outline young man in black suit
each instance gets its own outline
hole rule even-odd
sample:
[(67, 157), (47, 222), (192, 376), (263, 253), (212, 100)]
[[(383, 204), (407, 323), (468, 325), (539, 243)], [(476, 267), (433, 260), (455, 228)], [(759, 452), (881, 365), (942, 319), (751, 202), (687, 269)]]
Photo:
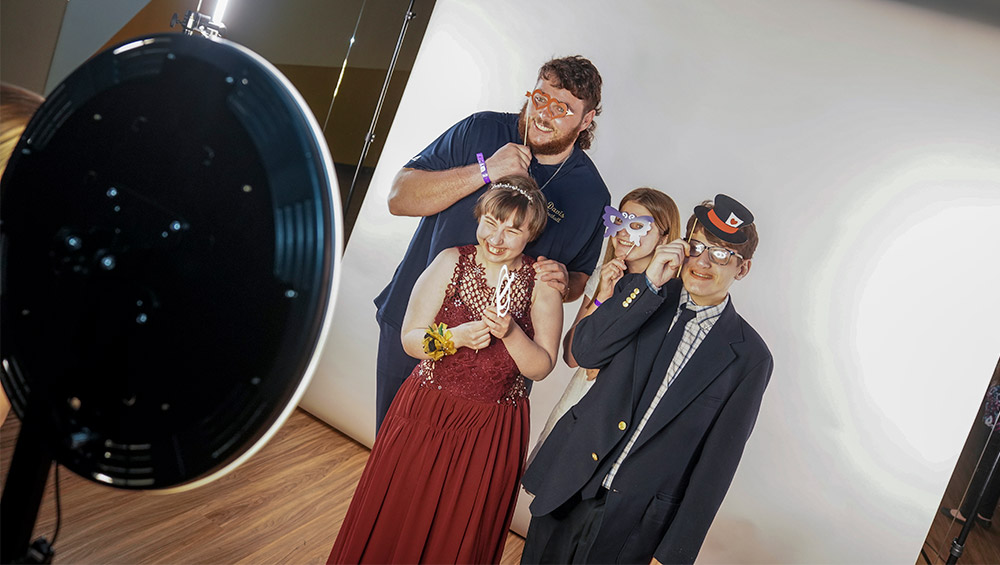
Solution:
[(734, 199), (719, 194), (714, 201), (697, 207), (687, 226), (688, 238), (659, 246), (644, 274), (627, 274), (616, 283), (616, 294), (577, 326), (572, 346), (574, 356), (582, 367), (602, 369), (591, 391), (558, 422), (522, 479), (526, 490), (536, 496), (521, 563), (693, 563), (730, 484), (755, 421), (774, 362), (761, 336), (736, 312), (728, 291), (732, 284), (748, 275), (758, 239), (751, 212)]

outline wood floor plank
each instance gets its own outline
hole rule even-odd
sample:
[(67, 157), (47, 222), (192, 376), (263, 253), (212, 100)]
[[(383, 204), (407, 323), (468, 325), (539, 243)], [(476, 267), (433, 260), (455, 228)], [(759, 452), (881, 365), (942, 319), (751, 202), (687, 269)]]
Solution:
[[(368, 457), (367, 449), (302, 410), (296, 410), (268, 445), (229, 475), (196, 490), (169, 495), (114, 489), (85, 480), (64, 469), (60, 470), (63, 522), (56, 546), (55, 563), (94, 564), (284, 564), (323, 563), (327, 557)], [(959, 564), (1000, 563), (1000, 526), (987, 531), (978, 527), (974, 528)], [(936, 515), (925, 547), (932, 563), (945, 563), (949, 544), (961, 528)], [(5, 481), (20, 425), (12, 414), (0, 429), (0, 481)], [(55, 521), (53, 482), (51, 476), (34, 531), (51, 539)], [(525, 540), (510, 532), (501, 562), (506, 565), (518, 564)], [(950, 487), (941, 503), (957, 507), (965, 483)], [(962, 460), (955, 474), (970, 477), (974, 463)]]
[[(259, 453), (228, 475), (212, 483), (191, 491), (167, 495), (143, 491), (128, 491), (105, 487), (61, 469), (62, 526), (55, 547), (55, 563), (94, 564), (126, 563), (145, 564), (296, 564), (325, 562), (368, 457), (369, 450), (300, 409), (296, 410), (275, 436)], [(35, 536), (44, 535), (51, 540), (55, 522), (54, 484), (51, 475), (35, 527)], [(20, 425), (12, 414), (0, 429), (0, 471), (4, 482)], [(501, 563), (518, 564), (524, 539), (510, 532)]]

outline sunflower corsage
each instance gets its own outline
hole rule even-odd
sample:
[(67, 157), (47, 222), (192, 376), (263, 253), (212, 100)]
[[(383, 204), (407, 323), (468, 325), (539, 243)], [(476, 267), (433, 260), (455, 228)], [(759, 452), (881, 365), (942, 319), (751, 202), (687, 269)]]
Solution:
[(423, 340), (423, 349), (433, 361), (437, 361), (447, 355), (451, 355), (456, 353), (456, 349), (452, 340), (452, 332), (447, 329), (447, 324), (443, 323), (433, 324), (429, 325)]

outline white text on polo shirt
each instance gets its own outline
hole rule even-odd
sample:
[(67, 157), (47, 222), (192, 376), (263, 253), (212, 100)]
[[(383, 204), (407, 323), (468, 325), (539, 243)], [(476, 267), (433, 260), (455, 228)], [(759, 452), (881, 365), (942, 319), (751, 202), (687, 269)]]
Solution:
[(565, 216), (564, 212), (556, 208), (550, 200), (547, 204), (548, 217), (558, 223), (562, 220)]

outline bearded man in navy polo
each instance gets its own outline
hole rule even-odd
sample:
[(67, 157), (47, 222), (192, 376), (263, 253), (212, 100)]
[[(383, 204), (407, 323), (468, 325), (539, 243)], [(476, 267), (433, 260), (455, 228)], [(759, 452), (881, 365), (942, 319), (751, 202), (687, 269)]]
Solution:
[(418, 362), (402, 350), (400, 331), (413, 283), (442, 249), (476, 242), (473, 206), (491, 180), (513, 174), (530, 175), (540, 185), (548, 203), (549, 222), (543, 234), (523, 251), (539, 259), (534, 265), (540, 279), (560, 291), (567, 302), (578, 299), (599, 257), (602, 240), (601, 212), (610, 202), (609, 191), (585, 150), (591, 146), (595, 128), (594, 119), (600, 112), (602, 80), (594, 64), (581, 56), (551, 59), (540, 68), (535, 85), (524, 94), (527, 98), (520, 113), (477, 112), (450, 128), (404, 166), (394, 179), (389, 198), (389, 210), (394, 215), (423, 217), (405, 255), (389, 284), (375, 300), (380, 331), (377, 372), (376, 429), (380, 426), (396, 392)]

